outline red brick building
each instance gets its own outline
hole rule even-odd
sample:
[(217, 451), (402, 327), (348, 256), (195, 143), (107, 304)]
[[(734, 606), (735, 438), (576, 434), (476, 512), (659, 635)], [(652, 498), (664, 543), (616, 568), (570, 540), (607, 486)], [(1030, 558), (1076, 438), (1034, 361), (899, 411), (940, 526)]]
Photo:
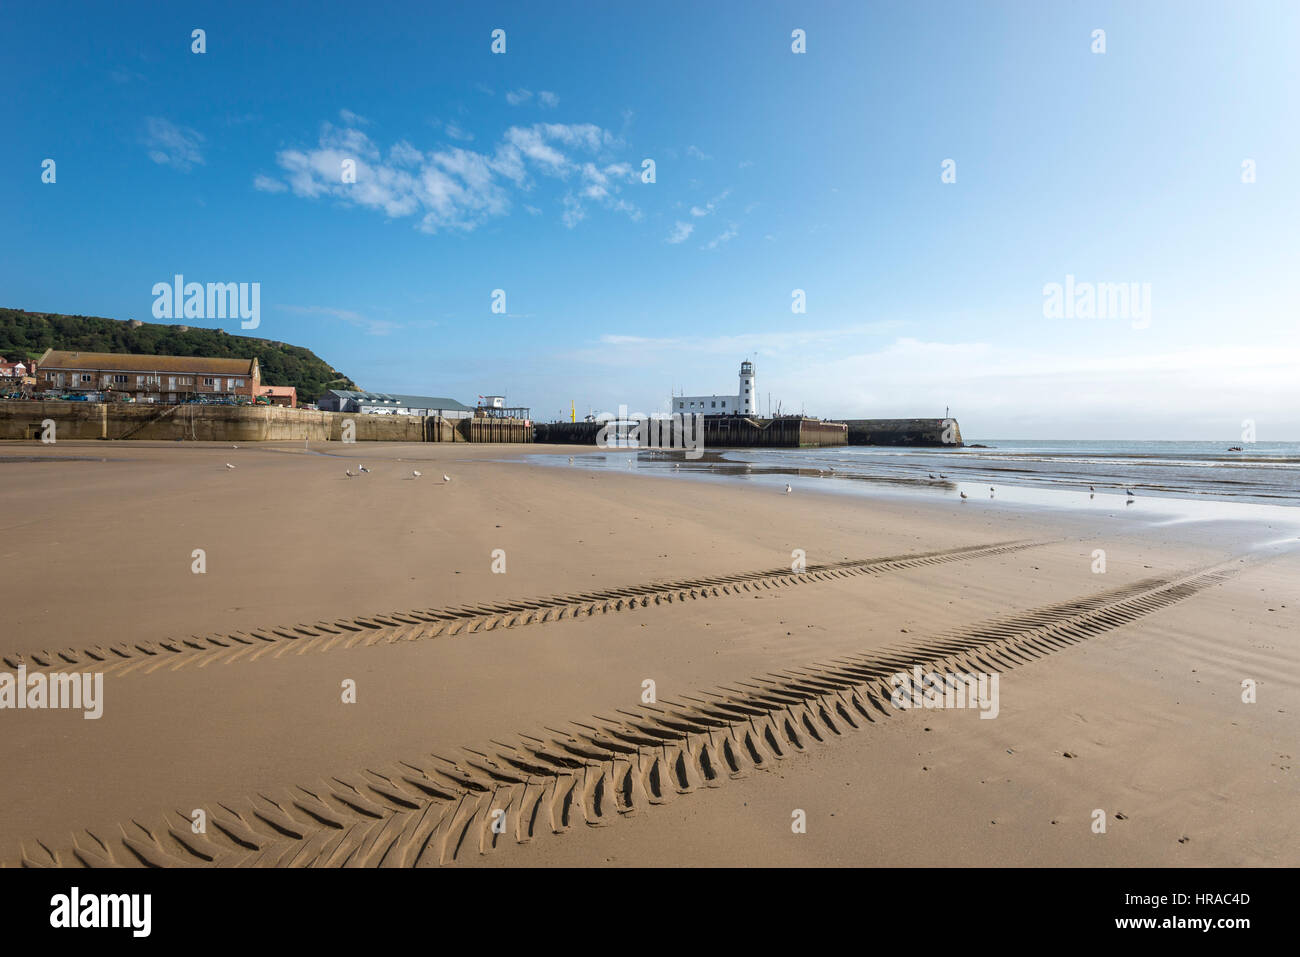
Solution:
[(245, 400), (251, 403), (262, 387), (257, 359), (185, 357), (78, 352), (47, 350), (37, 362), (37, 389), (47, 391), (112, 393), (144, 402), (173, 403), (196, 399)]
[(257, 396), (269, 398), (270, 404), (291, 408), (297, 408), (297, 400), (296, 387), (290, 386), (279, 386), (261, 385), (257, 392)]

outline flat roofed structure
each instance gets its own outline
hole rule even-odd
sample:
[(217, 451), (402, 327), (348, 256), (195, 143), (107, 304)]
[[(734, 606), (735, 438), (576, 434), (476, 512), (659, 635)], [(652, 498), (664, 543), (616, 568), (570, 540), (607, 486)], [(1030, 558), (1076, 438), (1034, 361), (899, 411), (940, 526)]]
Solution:
[(404, 394), (377, 393), (343, 390), (328, 390), (317, 402), (318, 410), (375, 414), (421, 415), (441, 414), (445, 418), (466, 418), (474, 415), (474, 409), (448, 397), (420, 396)]

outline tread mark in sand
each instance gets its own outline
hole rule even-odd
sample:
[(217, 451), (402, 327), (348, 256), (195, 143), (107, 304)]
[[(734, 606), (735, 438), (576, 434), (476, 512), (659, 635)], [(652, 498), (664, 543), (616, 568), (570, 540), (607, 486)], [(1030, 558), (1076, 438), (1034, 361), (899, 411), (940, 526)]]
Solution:
[(933, 671), (943, 662), (987, 661), (1009, 670), (1131, 623), (1225, 581), (1240, 569), (1219, 566), (1175, 578), (1151, 578), (1112, 590), (933, 635), (914, 644), (847, 655), (646, 706), (519, 736), (515, 743), (495, 741), (454, 758), (436, 755), (317, 782), (289, 793), (266, 793), (208, 807), (209, 833), (193, 835), (188, 817), (177, 811), (119, 826), (120, 834), (74, 832), (71, 845), (55, 847), (39, 839), (21, 842), (17, 864), (30, 867), (199, 866), (423, 867), (452, 863), (476, 850), (481, 855), (509, 843), (526, 843), (548, 830), (558, 835), (580, 823), (599, 828), (624, 815), (757, 771), (766, 771), (795, 752), (834, 745), (834, 740), (900, 713), (890, 705), (892, 673), (917, 665)]

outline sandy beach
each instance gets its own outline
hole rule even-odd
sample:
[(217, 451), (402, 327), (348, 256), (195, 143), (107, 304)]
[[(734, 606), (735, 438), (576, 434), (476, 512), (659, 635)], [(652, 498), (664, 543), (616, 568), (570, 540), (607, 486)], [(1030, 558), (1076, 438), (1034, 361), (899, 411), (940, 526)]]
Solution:
[[(1294, 865), (1300, 862), (1293, 755), (1300, 701), (1296, 529), (1253, 521), (1172, 523), (1119, 504), (1090, 514), (977, 499), (828, 494), (800, 478), (789, 496), (773, 486), (568, 466), (574, 448), (526, 448), (558, 456), (553, 467), (523, 461), (519, 447), (65, 443), (9, 443), (1, 451), (6, 623), (0, 653), (10, 674), (102, 673), (102, 716), (89, 721), (76, 709), (5, 712), (0, 858), (5, 864), (230, 866), (851, 865)], [(1000, 675), (996, 719), (968, 709), (900, 708), (890, 701), (888, 676), (915, 664), (933, 671)], [(1255, 682), (1255, 703), (1242, 702), (1245, 680)]]

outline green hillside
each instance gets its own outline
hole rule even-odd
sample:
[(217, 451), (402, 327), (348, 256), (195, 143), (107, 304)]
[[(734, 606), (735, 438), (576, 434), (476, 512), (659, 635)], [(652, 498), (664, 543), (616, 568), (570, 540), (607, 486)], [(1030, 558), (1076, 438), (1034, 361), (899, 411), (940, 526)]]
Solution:
[(28, 312), (0, 307), (0, 355), (11, 361), (36, 359), (48, 348), (74, 351), (231, 358), (258, 358), (263, 385), (296, 386), (300, 402), (313, 402), (328, 388), (355, 390), (357, 385), (306, 348), (269, 340), (228, 334), (223, 330), (92, 317)]

